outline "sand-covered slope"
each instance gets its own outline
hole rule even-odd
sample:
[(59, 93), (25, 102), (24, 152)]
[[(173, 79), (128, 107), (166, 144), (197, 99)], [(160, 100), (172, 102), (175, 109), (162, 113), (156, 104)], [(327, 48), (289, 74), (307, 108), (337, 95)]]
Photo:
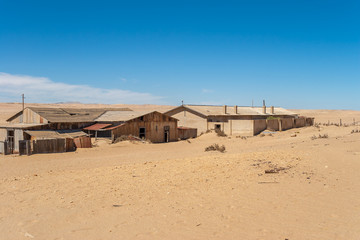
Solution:
[[(80, 149), (75, 152), (59, 154), (43, 154), (28, 156), (0, 156), (0, 239), (200, 239), (358, 239), (360, 232), (360, 134), (350, 132), (358, 127), (320, 126), (297, 129), (244, 139), (233, 137), (219, 137), (212, 133), (206, 134), (196, 139), (164, 144), (148, 144), (125, 142), (110, 145), (105, 141), (98, 141), (93, 149)], [(217, 143), (226, 147), (225, 153), (204, 151), (205, 147)], [(328, 138), (311, 140), (311, 136), (328, 134)], [(278, 170), (278, 173), (265, 174), (265, 170)], [(328, 115), (321, 115), (325, 119), (333, 116), (331, 110)]]

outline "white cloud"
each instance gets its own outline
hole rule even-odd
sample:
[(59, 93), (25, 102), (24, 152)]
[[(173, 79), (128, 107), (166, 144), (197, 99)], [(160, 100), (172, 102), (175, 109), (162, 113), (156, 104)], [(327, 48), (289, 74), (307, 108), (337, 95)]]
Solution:
[(202, 93), (213, 93), (214, 91), (210, 89), (202, 89)]
[(37, 102), (41, 103), (48, 102), (61, 102), (76, 101), (84, 103), (102, 103), (113, 104), (117, 103), (138, 104), (159, 103), (162, 98), (148, 93), (142, 93), (118, 89), (111, 89), (97, 88), (86, 85), (79, 85), (56, 82), (44, 77), (35, 77), (23, 75), (14, 75), (0, 72), (0, 88), (1, 100), (8, 99), (8, 101), (17, 101), (20, 99), (20, 95), (24, 93), (29, 102)]

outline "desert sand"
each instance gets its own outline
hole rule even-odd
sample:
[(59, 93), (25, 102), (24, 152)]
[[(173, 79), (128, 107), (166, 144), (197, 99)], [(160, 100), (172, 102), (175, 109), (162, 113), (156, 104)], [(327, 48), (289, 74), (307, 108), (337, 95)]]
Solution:
[[(105, 139), (97, 141), (94, 148), (59, 154), (41, 154), (29, 156), (0, 156), (0, 239), (201, 239), (360, 239), (360, 133), (350, 133), (360, 126), (326, 126), (320, 125), (261, 135), (244, 139), (235, 136), (219, 137), (214, 133), (208, 133), (192, 140), (158, 144), (152, 144), (126, 141), (110, 145)], [(342, 121), (347, 124), (360, 120), (360, 111), (312, 110), (292, 110), (306, 116), (314, 116), (316, 121), (322, 123)], [(0, 104), (0, 122), (22, 108), (18, 104)], [(226, 152), (204, 152), (205, 147), (215, 143), (226, 146)], [(170, 109), (171, 106), (136, 105), (127, 106), (134, 109)], [(311, 138), (320, 134), (327, 134), (329, 138)], [(83, 107), (78, 104), (67, 104), (66, 107)], [(264, 171), (278, 169), (278, 173), (266, 173)]]

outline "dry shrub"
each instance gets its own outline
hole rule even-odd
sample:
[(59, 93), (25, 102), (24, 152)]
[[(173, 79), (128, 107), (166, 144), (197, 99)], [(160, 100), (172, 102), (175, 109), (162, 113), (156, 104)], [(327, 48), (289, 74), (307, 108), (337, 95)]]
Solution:
[(328, 134), (322, 134), (324, 135), (319, 134), (319, 136), (316, 136), (314, 134), (311, 138), (311, 140), (314, 140), (320, 138), (318, 139), (323, 138), (328, 138), (329, 137)]
[(218, 146), (220, 145), (216, 143), (214, 144), (209, 146), (205, 148), (205, 151), (218, 151), (222, 153), (224, 153), (226, 149), (224, 145), (220, 146)]
[(244, 140), (248, 139), (247, 138), (246, 136), (236, 136), (236, 138), (240, 138)]
[(263, 137), (266, 135), (263, 133), (262, 133), (258, 136)]
[(226, 135), (223, 131), (219, 130), (216, 130), (217, 136), (222, 137), (227, 137), (227, 133)]
[(360, 133), (360, 130), (358, 129), (353, 129), (351, 132), (351, 134), (356, 133)]

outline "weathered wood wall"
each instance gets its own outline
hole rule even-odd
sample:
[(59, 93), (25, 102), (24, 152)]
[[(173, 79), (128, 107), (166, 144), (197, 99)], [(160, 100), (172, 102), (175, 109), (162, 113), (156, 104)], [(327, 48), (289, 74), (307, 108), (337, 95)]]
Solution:
[(30, 109), (26, 108), (25, 108), (23, 113), (18, 115), (18, 116), (10, 121), (12, 123), (33, 123), (37, 124), (48, 123), (46, 119), (44, 119), (38, 114)]
[(61, 153), (66, 151), (65, 140), (66, 139), (48, 139), (44, 140), (39, 140), (33, 141), (33, 145), (32, 150), (33, 153)]
[(78, 137), (73, 139), (74, 143), (77, 149), (78, 148), (91, 148), (92, 146), (91, 142), (91, 138), (87, 136), (81, 136), (83, 137)]
[(158, 143), (165, 142), (165, 132), (164, 128), (169, 126), (169, 141), (177, 141), (177, 120), (168, 116), (155, 112), (143, 116), (129, 121), (115, 129), (112, 130), (112, 137), (115, 141), (119, 137), (123, 135), (131, 135), (139, 137), (139, 128), (145, 128), (145, 138), (151, 142)]
[(192, 138), (196, 138), (197, 136), (197, 129), (195, 128), (178, 128), (178, 138), (182, 140), (184, 140)]

